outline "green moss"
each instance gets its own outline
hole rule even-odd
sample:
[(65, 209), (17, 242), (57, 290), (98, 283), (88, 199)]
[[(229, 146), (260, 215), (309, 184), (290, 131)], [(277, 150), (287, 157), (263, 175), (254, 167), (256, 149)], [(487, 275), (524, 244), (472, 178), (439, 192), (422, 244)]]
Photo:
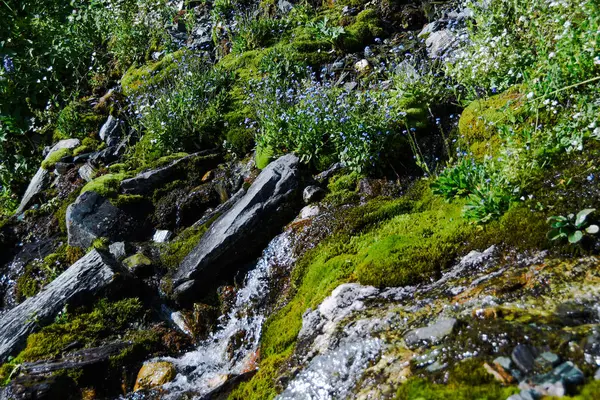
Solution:
[(176, 239), (168, 243), (162, 244), (160, 255), (162, 264), (169, 269), (176, 269), (184, 258), (191, 252), (211, 225), (218, 217), (217, 215), (202, 225), (198, 227), (191, 226), (178, 235)]
[(272, 161), (274, 154), (273, 150), (269, 148), (264, 148), (259, 146), (258, 148), (257, 146), (255, 157), (255, 161), (256, 167), (262, 170), (263, 169)]
[(35, 260), (26, 265), (22, 273), (17, 280), (15, 288), (16, 301), (20, 302), (37, 294), (40, 289), (52, 281), (62, 272), (84, 255), (81, 249), (62, 244), (55, 252), (48, 255), (42, 260)]
[(99, 237), (99, 238), (94, 239), (91, 245), (89, 250), (93, 249), (106, 250), (107, 250), (110, 243), (110, 242), (107, 238), (103, 237)]
[(289, 351), (270, 358), (261, 363), (260, 368), (255, 376), (250, 381), (241, 383), (229, 396), (229, 399), (234, 400), (262, 399), (263, 400), (272, 399), (279, 393), (273, 383), (273, 378), (279, 375), (281, 370), (285, 369), (285, 364), (292, 352)]
[(100, 148), (103, 143), (97, 139), (89, 137), (87, 137), (82, 140), (82, 144), (73, 150), (72, 155), (75, 156), (100, 150)]
[(57, 210), (54, 215), (58, 223), (59, 228), (62, 233), (65, 234), (67, 233), (66, 218), (66, 214), (68, 206), (74, 202), (77, 198), (79, 194), (79, 190), (75, 190), (64, 200), (63, 200), (61, 204)]
[(72, 149), (66, 148), (62, 148), (57, 150), (52, 153), (42, 162), (41, 166), (43, 169), (50, 170), (54, 168), (55, 164), (65, 157), (71, 156), (73, 153)]
[(45, 327), (39, 332), (28, 336), (26, 348), (15, 359), (19, 361), (33, 361), (50, 358), (60, 354), (65, 347), (74, 342), (78, 342), (87, 347), (100, 344), (101, 340), (117, 334), (128, 326), (134, 318), (140, 315), (144, 311), (141, 303), (136, 297), (111, 303), (106, 300), (100, 300), (90, 312), (78, 314), (72, 317), (68, 315), (61, 320)]
[(143, 91), (152, 86), (160, 85), (176, 71), (178, 67), (178, 61), (185, 55), (185, 51), (181, 50), (164, 56), (161, 60), (136, 68), (132, 66), (125, 74), (121, 80), (123, 94), (129, 97)]
[(511, 395), (519, 392), (518, 387), (503, 387), (496, 383), (474, 386), (450, 384), (435, 384), (419, 378), (410, 378), (408, 381), (401, 385), (396, 394), (395, 400), (495, 400), (503, 400)]
[(501, 140), (498, 134), (498, 125), (506, 122), (517, 117), (519, 113), (522, 113), (523, 97), (523, 86), (516, 86), (500, 94), (481, 100), (476, 100), (469, 104), (462, 113), (459, 122), (459, 131), (461, 136), (461, 140), (469, 147), (474, 156), (478, 160), (482, 160), (485, 155), (495, 155), (500, 148)]
[(180, 159), (189, 155), (189, 153), (183, 152), (178, 152), (165, 156), (161, 157), (155, 161), (149, 166), (147, 167), (150, 169), (159, 168), (167, 165), (176, 160)]
[(105, 118), (105, 116), (96, 113), (91, 110), (86, 102), (82, 100), (75, 100), (68, 104), (60, 113), (57, 119), (56, 129), (52, 140), (56, 141), (64, 139), (77, 138), (83, 139), (88, 136), (95, 135)]
[(362, 236), (357, 247), (356, 264), (356, 278), (363, 284), (378, 286), (398, 286), (414, 284), (434, 276), (457, 256), (463, 244), (473, 231), (473, 226), (462, 219), (462, 204), (447, 204), (440, 200), (440, 204), (432, 204), (430, 209), (420, 212), (399, 215), (377, 229)]
[(113, 164), (108, 167), (109, 172), (113, 174), (124, 173), (128, 171), (129, 170), (129, 166), (125, 163), (117, 163)]
[(382, 36), (384, 32), (379, 19), (375, 10), (371, 9), (365, 9), (357, 15), (354, 22), (345, 27), (346, 34), (343, 39), (344, 48), (351, 50), (358, 50), (371, 42), (376, 37)]
[(333, 205), (339, 205), (351, 203), (358, 199), (357, 190), (358, 181), (360, 177), (358, 174), (353, 172), (349, 174), (343, 174), (334, 176), (330, 181), (328, 185), (329, 192), (324, 201)]
[(103, 175), (86, 184), (81, 190), (80, 195), (88, 191), (93, 191), (107, 198), (115, 196), (118, 192), (120, 185), (121, 181), (127, 178), (127, 174), (123, 173), (116, 174), (109, 174)]
[(137, 253), (137, 254), (131, 256), (123, 260), (123, 264), (128, 268), (130, 269), (134, 269), (145, 266), (149, 266), (152, 265), (152, 262), (148, 257), (141, 253)]
[(140, 203), (144, 201), (145, 200), (143, 196), (139, 195), (125, 195), (119, 194), (116, 198), (112, 198), (108, 200), (116, 207), (125, 207), (131, 205)]

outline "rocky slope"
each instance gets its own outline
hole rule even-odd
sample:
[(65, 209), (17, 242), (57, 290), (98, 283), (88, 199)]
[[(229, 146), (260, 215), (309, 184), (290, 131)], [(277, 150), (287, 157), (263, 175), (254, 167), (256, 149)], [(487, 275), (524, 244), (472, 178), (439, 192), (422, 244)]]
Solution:
[[(154, 155), (151, 136), (140, 135), (135, 115), (139, 99), (182, 66), (188, 50), (200, 61), (235, 71), (228, 95), (237, 96), (266, 52), (265, 48), (235, 54), (226, 38), (239, 21), (229, 18), (216, 25), (213, 4), (178, 4), (180, 18), (188, 11), (197, 21), (191, 32), (179, 23), (166, 29), (178, 50), (152, 53), (154, 60), (125, 72), (116, 86), (92, 100), (112, 112), (94, 111), (102, 120), (86, 139), (64, 138), (48, 148), (14, 215), (0, 221), (0, 357), (1, 399), (225, 399), (505, 399), (600, 398), (600, 265), (595, 208), (600, 200), (597, 161), (600, 145), (590, 140), (581, 153), (543, 149), (543, 166), (518, 181), (520, 187), (478, 201), (491, 209), (480, 210), (472, 199), (505, 181), (474, 167), (475, 163), (537, 163), (532, 154), (499, 151), (507, 143), (529, 150), (534, 134), (523, 144), (508, 131), (489, 133), (503, 119), (515, 120), (516, 132), (558, 119), (546, 114), (519, 115), (527, 89), (519, 85), (463, 108), (454, 100), (435, 105), (413, 95), (403, 97), (404, 136), (383, 146), (377, 158), (386, 161), (380, 170), (358, 171), (347, 146), (336, 159), (325, 142), (313, 158), (259, 142), (249, 154), (233, 124), (210, 121), (230, 128), (225, 145), (210, 149), (199, 137), (195, 152)], [(341, 48), (313, 49), (308, 41), (287, 43), (314, 67), (321, 67), (324, 88), (329, 77), (349, 97), (373, 88), (387, 93), (394, 83), (384, 78), (389, 54), (405, 54), (393, 70), (409, 82), (417, 81), (425, 69), (458, 60), (475, 20), (473, 9), (449, 2), (431, 16), (420, 2), (389, 3), (376, 24), (369, 7), (358, 1), (319, 10), (318, 18), (338, 12), (346, 30)], [(441, 173), (441, 160), (463, 156), (465, 142), (472, 160), (461, 164), (468, 171), (451, 182), (453, 168)], [(299, 11), (302, 5), (283, 1), (268, 6), (278, 18)], [(251, 100), (237, 101), (227, 114), (238, 125), (243, 125), (235, 107), (243, 111)], [(221, 98), (214, 87), (198, 107)], [(300, 97), (309, 98), (321, 82)]]

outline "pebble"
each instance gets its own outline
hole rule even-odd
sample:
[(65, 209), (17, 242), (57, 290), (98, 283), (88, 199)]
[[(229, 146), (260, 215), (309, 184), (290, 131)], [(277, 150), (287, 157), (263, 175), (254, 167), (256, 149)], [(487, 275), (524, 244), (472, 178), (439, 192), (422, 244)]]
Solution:
[(520, 344), (515, 347), (511, 355), (511, 359), (515, 364), (523, 373), (528, 374), (532, 372), (534, 368), (535, 364), (535, 359), (537, 356), (537, 350), (532, 346), (524, 344)]

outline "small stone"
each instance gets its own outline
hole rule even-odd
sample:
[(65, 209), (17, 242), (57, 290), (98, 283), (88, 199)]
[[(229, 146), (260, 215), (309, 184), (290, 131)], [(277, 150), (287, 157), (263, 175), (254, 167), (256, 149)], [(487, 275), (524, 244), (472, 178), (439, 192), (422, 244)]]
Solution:
[(420, 328), (410, 331), (404, 338), (405, 342), (408, 347), (414, 347), (424, 345), (426, 346), (438, 343), (448, 336), (452, 333), (458, 321), (452, 317), (447, 319), (441, 319), (434, 324), (427, 327)]
[(498, 357), (492, 362), (496, 365), (508, 371), (512, 368), (512, 361), (510, 358), (506, 357)]
[(595, 372), (594, 376), (594, 380), (600, 380), (600, 368)]
[(433, 364), (430, 365), (425, 369), (429, 372), (436, 372), (442, 370), (447, 367), (448, 364), (446, 363), (440, 363), (440, 362), (436, 360)]
[(323, 199), (325, 195), (325, 191), (321, 188), (317, 186), (312, 185), (306, 187), (303, 192), (303, 199), (306, 204), (314, 203)]
[(369, 58), (373, 56), (374, 54), (370, 47), (368, 46), (366, 46), (364, 50), (364, 56), (367, 58)]
[(175, 378), (177, 372), (173, 364), (165, 361), (159, 362), (152, 362), (144, 364), (140, 370), (137, 377), (134, 389), (135, 392), (143, 389), (148, 389), (163, 385), (171, 381)]
[(124, 242), (114, 242), (116, 243), (111, 243), (109, 246), (109, 252), (116, 258), (114, 259), (120, 260), (124, 258), (127, 254), (126, 250), (126, 246)]
[(55, 173), (59, 175), (63, 175), (67, 172), (74, 166), (72, 163), (62, 162), (56, 162), (54, 168), (55, 166)]
[(534, 368), (535, 363), (535, 359), (537, 355), (537, 350), (532, 346), (524, 344), (520, 344), (515, 347), (511, 355), (511, 359), (516, 365), (523, 373), (528, 374), (532, 372)]
[(163, 243), (169, 241), (172, 235), (172, 232), (168, 230), (158, 230), (154, 233), (153, 237), (153, 241), (157, 243)]
[(213, 179), (215, 175), (214, 170), (210, 170), (206, 172), (201, 179), (201, 183), (205, 183), (212, 180)]
[(512, 383), (515, 380), (508, 370), (496, 364), (495, 363), (495, 368), (491, 366), (487, 363), (484, 363), (483, 368), (489, 373), (494, 376), (495, 379), (501, 383), (506, 384)]
[(368, 72), (371, 68), (371, 66), (368, 60), (364, 59), (361, 60), (355, 63), (354, 68), (358, 71), (356, 72), (363, 73)]
[(344, 83), (343, 87), (345, 91), (350, 92), (354, 90), (358, 85), (358, 83), (354, 81), (350, 81), (352, 82), (348, 82)]
[(563, 363), (557, 367), (551, 372), (562, 379), (569, 385), (578, 385), (583, 383), (585, 379), (583, 372), (576, 366), (572, 362), (568, 361)]
[(550, 366), (554, 367), (558, 365), (560, 362), (560, 357), (557, 355), (553, 353), (549, 352), (544, 352), (537, 358), (535, 359), (536, 363), (542, 366)]
[(131, 256), (123, 260), (123, 264), (130, 270), (137, 275), (143, 274), (149, 270), (152, 265), (152, 261), (148, 257), (141, 253), (136, 254)]

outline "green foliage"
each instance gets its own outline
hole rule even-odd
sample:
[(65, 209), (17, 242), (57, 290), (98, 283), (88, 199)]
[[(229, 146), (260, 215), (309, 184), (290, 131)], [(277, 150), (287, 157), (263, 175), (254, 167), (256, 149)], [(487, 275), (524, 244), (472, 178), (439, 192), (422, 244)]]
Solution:
[(503, 90), (526, 79), (533, 83), (538, 94), (542, 95), (588, 79), (596, 73), (595, 61), (596, 53), (591, 43), (595, 43), (600, 22), (600, 15), (597, 2), (570, 0), (559, 3), (540, 2), (535, 0), (515, 2), (508, 0), (494, 0), (485, 5), (475, 2), (469, 2), (468, 6), (474, 11), (474, 20), (472, 24), (469, 39), (447, 66), (448, 72), (462, 84), (467, 86)]
[(340, 26), (334, 25), (332, 26), (328, 17), (326, 16), (321, 20), (315, 21), (311, 21), (308, 25), (308, 27), (315, 36), (317, 40), (321, 40), (330, 43), (332, 47), (338, 46), (345, 32), (344, 28)]
[(146, 64), (139, 67), (133, 66), (128, 69), (121, 80), (122, 89), (124, 94), (129, 97), (133, 97), (136, 95), (142, 94), (154, 87), (162, 85), (177, 71), (182, 58), (186, 55), (185, 51), (178, 51), (164, 56), (158, 61)]
[(578, 243), (583, 239), (585, 234), (594, 235), (600, 231), (598, 225), (591, 223), (592, 222), (587, 218), (596, 210), (592, 208), (582, 210), (576, 214), (570, 214), (567, 216), (550, 216), (547, 221), (551, 226), (552, 229), (548, 232), (547, 237), (551, 240), (559, 240), (564, 238), (568, 239), (569, 243), (574, 244)]
[(291, 83), (289, 89), (284, 90), (264, 79), (258, 86), (258, 95), (251, 99), (257, 112), (259, 134), (257, 138), (258, 147), (269, 148), (277, 154), (293, 151), (305, 162), (313, 164), (319, 169), (326, 167), (336, 160), (344, 162), (352, 169), (358, 172), (376, 169), (384, 154), (386, 146), (395, 134), (394, 127), (398, 122), (391, 112), (392, 108), (385, 93), (375, 91), (349, 92), (333, 87), (327, 82), (323, 83), (312, 80)]
[(228, 96), (227, 90), (231, 81), (231, 75), (217, 69), (206, 70), (200, 60), (183, 58), (181, 66), (175, 75), (169, 78), (162, 87), (147, 92), (133, 103), (135, 111), (139, 118), (139, 125), (145, 132), (144, 140), (139, 143), (134, 154), (138, 161), (148, 162), (172, 152), (187, 151), (212, 148), (221, 143), (220, 134), (223, 128), (223, 116)]
[(344, 47), (350, 50), (357, 50), (369, 43), (376, 37), (381, 37), (384, 33), (378, 16), (376, 11), (372, 9), (365, 9), (356, 16), (354, 22), (345, 28), (346, 35), (343, 39), (343, 43)]
[(58, 140), (72, 138), (78, 138), (82, 139), (91, 134), (96, 134), (104, 118), (104, 117), (93, 113), (83, 101), (73, 101), (66, 105), (57, 117), (56, 130), (54, 136), (54, 140)]
[(231, 52), (234, 54), (239, 54), (250, 50), (254, 50), (269, 46), (273, 44), (285, 34), (288, 28), (288, 24), (286, 20), (278, 19), (245, 16), (238, 18), (236, 31), (232, 34), (232, 45)]

